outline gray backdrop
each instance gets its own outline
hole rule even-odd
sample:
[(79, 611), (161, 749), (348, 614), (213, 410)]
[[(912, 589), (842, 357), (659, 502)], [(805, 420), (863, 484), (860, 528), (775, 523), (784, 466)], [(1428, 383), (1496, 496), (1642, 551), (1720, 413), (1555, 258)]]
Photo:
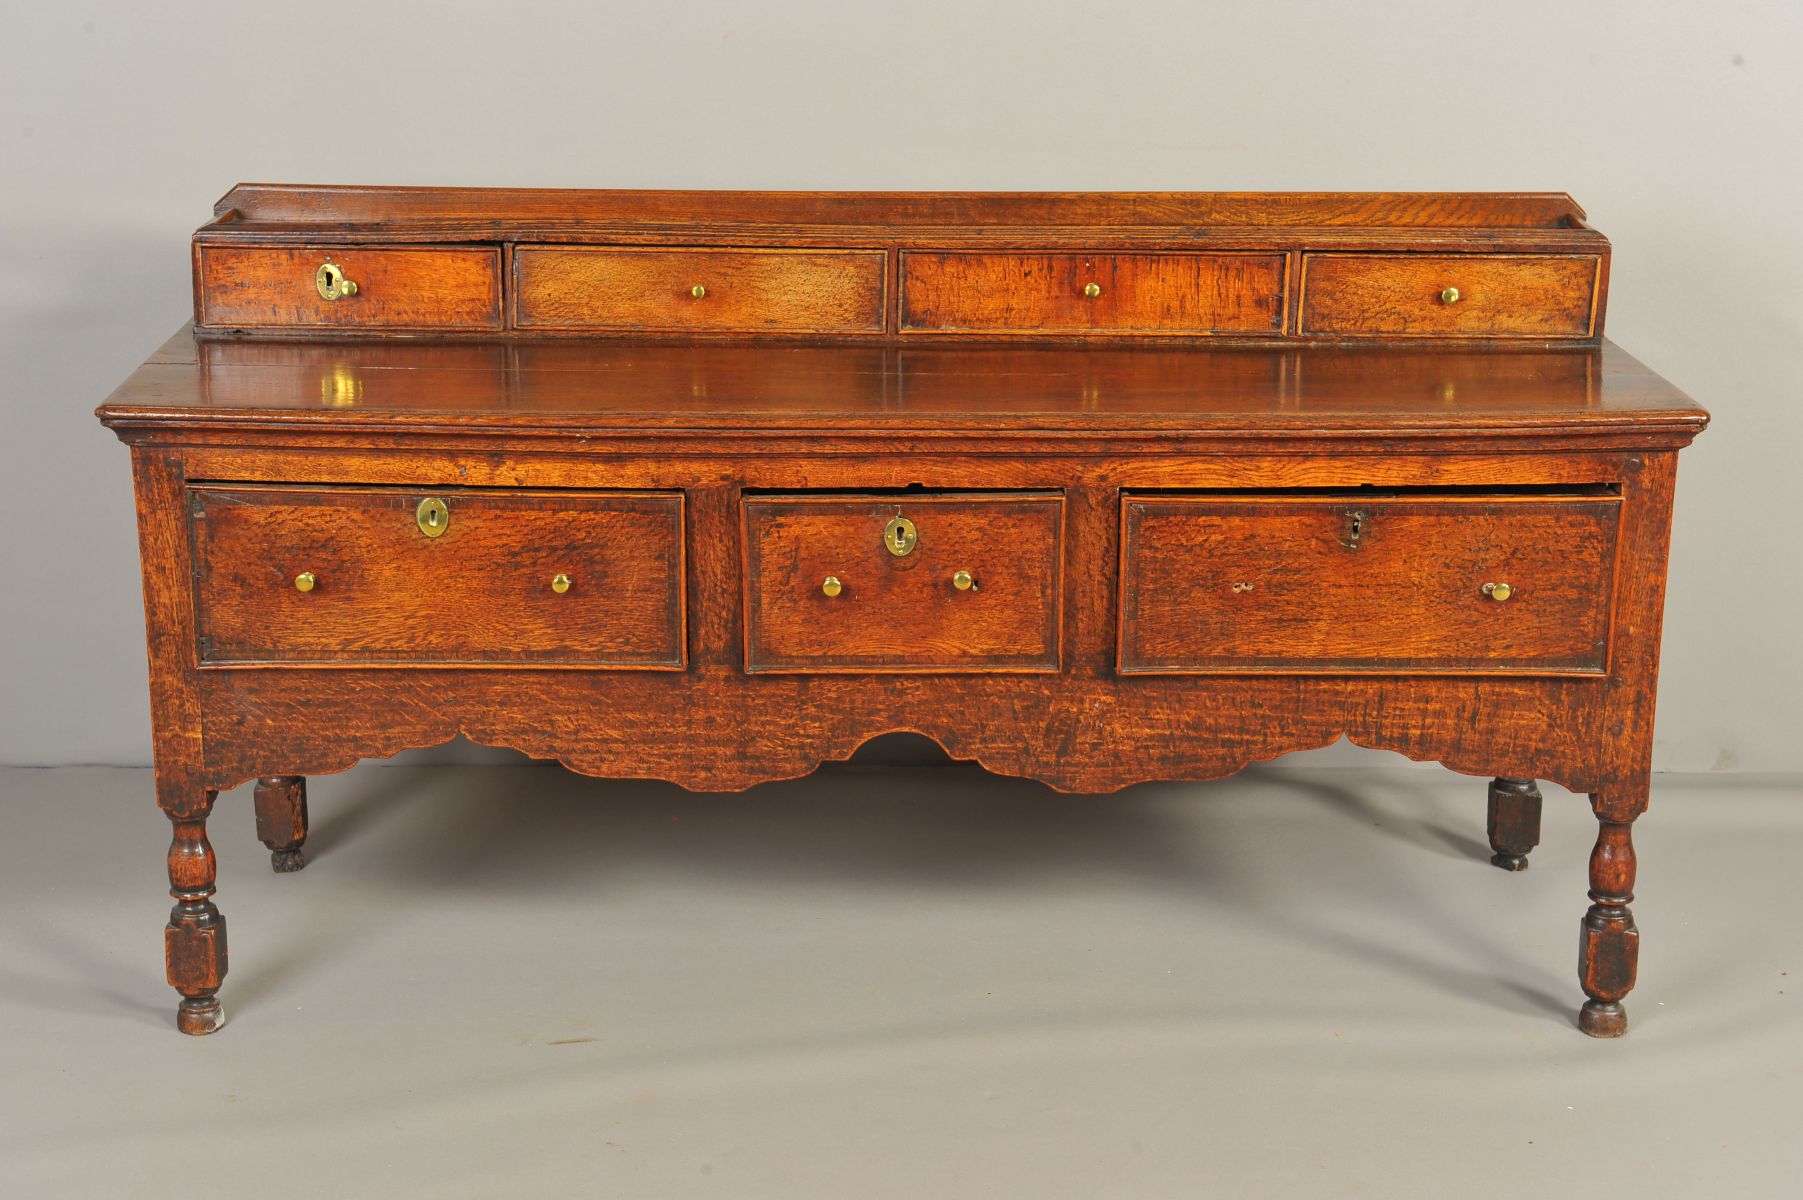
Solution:
[(910, 3), (394, 4), (330, 0), (288, 5), (0, 3), (0, 421), (0, 764), (141, 763), (149, 759), (145, 670), (126, 454), (90, 411), (189, 311), (188, 235), (233, 181), (650, 187), (1570, 190), (1615, 244), (1610, 335), (1703, 401), (1717, 422), (1684, 457), (1658, 725), (1658, 764), (1667, 770), (1803, 770), (1798, 706), (1801, 488), (1792, 461), (1803, 432), (1796, 382), (1803, 373), (1803, 9), (1792, 0), (1733, 3), (1411, 0), (1394, 3)]

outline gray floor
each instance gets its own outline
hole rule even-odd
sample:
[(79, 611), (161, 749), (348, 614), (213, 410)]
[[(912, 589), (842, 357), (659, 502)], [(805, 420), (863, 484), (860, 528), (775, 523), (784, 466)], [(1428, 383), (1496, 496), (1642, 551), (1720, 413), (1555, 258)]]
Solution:
[(1510, 1196), (1796, 1196), (1802, 1172), (1803, 983), (1803, 794), (1795, 780), (1664, 777), (1640, 826), (1642, 969), (1625, 1041), (1594, 1042), (1575, 1031), (1575, 951), (1593, 823), (1582, 800), (1549, 788), (1545, 841), (1522, 876), (1486, 865), (1482, 782), (1373, 755), (1371, 769), (1264, 768), (1218, 784), (1143, 786), (1111, 798), (1067, 797), (962, 767), (844, 768), (726, 798), (578, 778), (544, 767), (371, 766), (313, 782), (312, 864), (298, 875), (273, 876), (254, 837), (248, 789), (223, 797), (212, 824), (232, 942), (224, 1030), (205, 1040), (178, 1036), (160, 962), (166, 832), (143, 771), (0, 771), (0, 1088), (0, 1194), (25, 1197), (875, 1197)]

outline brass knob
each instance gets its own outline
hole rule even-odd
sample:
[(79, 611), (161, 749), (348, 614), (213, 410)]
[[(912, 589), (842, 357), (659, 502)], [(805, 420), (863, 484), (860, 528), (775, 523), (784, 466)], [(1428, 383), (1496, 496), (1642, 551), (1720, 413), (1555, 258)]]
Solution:
[(295, 577), (294, 585), (299, 592), (306, 593), (312, 591), (316, 585), (317, 580), (315, 574), (311, 572), (302, 572)]
[(1483, 594), (1498, 602), (1507, 601), (1513, 594), (1512, 586), (1505, 582), (1487, 583), (1482, 586), (1481, 590)]
[(571, 577), (564, 573), (557, 573), (553, 578), (550, 585), (553, 592), (560, 595), (568, 592), (572, 584)]
[(971, 573), (966, 570), (957, 570), (952, 577), (953, 586), (958, 590), (963, 591), (971, 590), (975, 585), (975, 581)]
[(1457, 303), (1461, 298), (1461, 294), (1458, 288), (1454, 287), (1447, 287), (1440, 294), (1440, 298), (1443, 304), (1449, 305)]
[(359, 289), (357, 284), (346, 277), (342, 267), (328, 260), (317, 268), (315, 278), (316, 289), (321, 298), (330, 301), (356, 295)]
[(841, 594), (843, 586), (840, 580), (835, 576), (829, 575), (822, 582), (822, 592), (829, 597), (835, 597)]
[(700, 299), (705, 297), (707, 293), (705, 287), (700, 284), (696, 284), (690, 290), (690, 294), (693, 298)]
[(1084, 296), (1092, 299), (1098, 297), (1101, 293), (1100, 285), (1094, 282), (1090, 282), (1085, 285), (1083, 289)]

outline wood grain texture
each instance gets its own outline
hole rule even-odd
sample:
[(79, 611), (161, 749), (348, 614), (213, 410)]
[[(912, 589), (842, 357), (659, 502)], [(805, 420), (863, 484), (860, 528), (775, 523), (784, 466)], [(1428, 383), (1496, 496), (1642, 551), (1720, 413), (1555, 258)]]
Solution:
[[(762, 497), (745, 501), (745, 667), (748, 672), (1057, 671), (1059, 655), (1063, 504), (1060, 495), (1003, 495), (856, 497)], [(884, 546), (884, 526), (895, 516), (912, 521), (919, 541), (910, 552), (899, 557)], [(826, 595), (822, 582), (830, 575), (843, 587), (837, 595)], [(962, 591), (953, 581), (957, 571), (968, 572), (974, 582)]]
[[(975, 333), (1029, 335), (1101, 333), (1126, 334), (1269, 334), (1281, 332), (1285, 281), (1283, 256), (1272, 254), (1041, 254), (904, 251), (901, 255), (901, 330), (914, 333)], [(1100, 289), (1094, 297), (1086, 295), (1085, 288)]]
[[(1349, 336), (1379, 335), (1586, 338), (1594, 332), (1600, 261), (1592, 256), (1460, 255), (1365, 255), (1313, 254), (1304, 256), (1300, 324), (1302, 334)], [(1451, 303), (1442, 298), (1447, 289), (1455, 289), (1459, 298)]]
[[(1394, 498), (1352, 492), (1329, 496), (1127, 497), (1123, 502), (1120, 664), (1123, 673), (1218, 671), (1365, 672), (1603, 673), (1606, 669), (1619, 502), (1614, 496), (1544, 497), (1538, 495), (1456, 494)], [(1506, 583), (1512, 592), (1500, 603), (1482, 589)]]
[(881, 251), (678, 249), (519, 246), (513, 253), (515, 325), (520, 328), (625, 333), (666, 332), (846, 333), (883, 331), (885, 256)]
[[(298, 247), (197, 246), (196, 321), (200, 326), (251, 329), (274, 327), (497, 330), (501, 327), (500, 255), (492, 248), (377, 249), (326, 245)], [(328, 259), (359, 285), (357, 293), (331, 302), (319, 296), (315, 272)]]
[[(414, 513), (426, 494), (405, 489), (197, 487), (190, 492), (203, 667), (260, 663), (523, 664), (680, 669), (684, 661), (682, 500), (679, 493), (646, 495), (436, 490), (449, 509), (449, 528), (437, 538), (422, 533)], [(551, 585), (561, 574), (571, 582), (561, 595)], [(295, 584), (302, 572), (314, 576), (304, 593)]]

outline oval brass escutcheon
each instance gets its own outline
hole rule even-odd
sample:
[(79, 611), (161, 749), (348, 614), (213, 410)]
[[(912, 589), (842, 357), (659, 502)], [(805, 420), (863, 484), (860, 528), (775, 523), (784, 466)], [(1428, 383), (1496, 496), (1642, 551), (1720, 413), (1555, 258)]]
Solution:
[(419, 528), (427, 537), (434, 538), (441, 536), (448, 529), (449, 517), (448, 505), (441, 499), (434, 497), (428, 497), (421, 500), (416, 509), (416, 521)]
[(897, 515), (889, 520), (884, 528), (883, 537), (884, 545), (893, 556), (902, 557), (910, 554), (917, 544), (918, 536), (916, 528), (912, 522), (904, 517)]
[(357, 284), (349, 279), (339, 265), (327, 260), (320, 265), (316, 271), (315, 279), (316, 289), (321, 298), (330, 301), (336, 301), (344, 297), (356, 295), (359, 289)]

